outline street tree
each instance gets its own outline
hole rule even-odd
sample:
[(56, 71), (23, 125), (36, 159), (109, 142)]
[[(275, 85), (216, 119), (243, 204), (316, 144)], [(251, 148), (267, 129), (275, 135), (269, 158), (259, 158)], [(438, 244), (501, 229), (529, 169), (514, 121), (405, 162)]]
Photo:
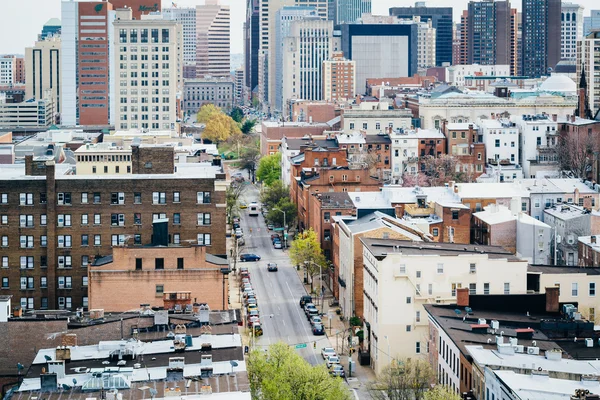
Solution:
[(281, 176), (281, 153), (278, 152), (272, 155), (267, 156), (260, 159), (259, 164), (256, 175), (259, 180), (263, 182), (267, 186), (271, 186), (274, 182), (279, 180)]
[(311, 289), (312, 293), (314, 289), (313, 284), (313, 277), (319, 274), (322, 270), (327, 268), (326, 260), (321, 248), (318, 236), (314, 230), (311, 228), (295, 236), (295, 238), (292, 242), (290, 250), (290, 257), (294, 265), (303, 265), (305, 266), (310, 277)]
[(214, 143), (217, 143), (226, 141), (235, 135), (242, 135), (238, 125), (228, 116), (222, 113), (218, 114), (212, 115), (208, 121), (202, 134), (202, 138), (209, 140)]
[(247, 139), (242, 142), (243, 146), (240, 151), (240, 168), (247, 169), (253, 173), (256, 169), (258, 164), (261, 156), (259, 148), (257, 142), (254, 138), (250, 138), (246, 136), (241, 136)]
[(240, 128), (242, 133), (246, 135), (253, 133), (255, 128), (258, 123), (258, 119), (252, 119), (246, 118), (242, 123)]
[(289, 198), (290, 194), (289, 189), (285, 186), (281, 180), (277, 180), (269, 186), (265, 188), (260, 197), (261, 203), (269, 209), (276, 207), (280, 200), (284, 198)]
[(209, 103), (208, 103), (204, 105), (203, 105), (198, 112), (197, 117), (197, 122), (205, 124), (207, 124), (211, 119), (214, 116), (222, 113), (221, 109), (213, 104)]
[(244, 118), (244, 114), (242, 109), (238, 107), (234, 107), (229, 114), (232, 119), (239, 124), (241, 124)]
[(226, 211), (227, 215), (228, 223), (232, 223), (231, 222), (233, 215), (239, 211), (239, 199), (241, 195), (245, 190), (246, 185), (231, 185), (227, 188), (226, 193)]
[(440, 385), (436, 385), (434, 388), (425, 392), (423, 399), (426, 400), (461, 400), (462, 398), (461, 396), (452, 391), (448, 388), (444, 386)]
[(289, 226), (294, 226), (294, 222), (297, 216), (297, 207), (290, 201), (289, 197), (283, 197), (272, 207), (270, 207), (268, 212), (266, 216), (267, 221), (272, 224), (284, 227), (284, 216), (281, 211), (285, 212), (285, 223)]
[(248, 376), (253, 399), (268, 400), (292, 399), (307, 400), (351, 400), (349, 391), (341, 379), (330, 375), (324, 365), (312, 366), (307, 362), (287, 344), (277, 343), (270, 346), (267, 351), (255, 350), (250, 353), (247, 362)]
[(580, 135), (573, 132), (572, 134), (565, 134), (558, 137), (558, 141), (554, 151), (559, 165), (559, 169), (564, 172), (567, 176), (586, 180), (592, 168), (596, 153), (600, 152), (600, 138), (596, 135)]
[(396, 361), (384, 368), (375, 381), (371, 382), (368, 388), (370, 396), (374, 400), (421, 400), (425, 399), (425, 392), (431, 387), (431, 383), (434, 381), (434, 372), (430, 365), (426, 360), (416, 359), (413, 358), (400, 361)]

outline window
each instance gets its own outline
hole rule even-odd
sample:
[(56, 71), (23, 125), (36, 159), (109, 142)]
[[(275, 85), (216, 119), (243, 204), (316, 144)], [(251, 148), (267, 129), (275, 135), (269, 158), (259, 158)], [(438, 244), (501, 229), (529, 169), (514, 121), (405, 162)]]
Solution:
[(462, 284), (460, 283), (452, 283), (451, 286), (451, 294), (452, 296), (456, 296), (457, 294), (457, 289), (461, 288), (462, 286)]
[(20, 205), (33, 205), (33, 193), (20, 193), (20, 197), (19, 195), (20, 201)]
[(163, 270), (164, 268), (164, 258), (155, 258), (155, 270)]
[(34, 236), (30, 235), (21, 235), (20, 238), (20, 248), (33, 248), (34, 246)]
[(399, 267), (399, 273), (402, 274), (406, 274), (406, 264), (400, 264)]
[(47, 288), (47, 277), (45, 276), (41, 276), (40, 279), (40, 288)]
[(134, 244), (137, 245), (141, 245), (142, 243), (141, 238), (141, 234), (134, 234)]
[(88, 193), (81, 193), (81, 204), (87, 204), (88, 202)]
[(4, 235), (6, 236), (2, 236), (1, 246), (4, 247), (8, 247), (8, 236)]
[(177, 258), (177, 269), (184, 269), (184, 258)]
[(433, 228), (432, 231), (433, 236), (436, 237), (439, 235), (439, 229), (437, 228)]
[(411, 332), (412, 328), (412, 326), (410, 325), (406, 325), (406, 332)]
[(207, 233), (201, 233), (197, 234), (197, 244), (200, 245), (210, 246), (211, 244), (211, 234)]
[(142, 258), (136, 258), (135, 261), (135, 269), (138, 270), (142, 270)]
[(155, 290), (156, 295), (162, 297), (164, 290), (164, 285), (156, 285)]
[(181, 223), (180, 217), (180, 213), (174, 213), (173, 216), (173, 224), (178, 225)]
[(406, 302), (407, 304), (411, 304), (412, 302), (412, 298), (409, 296), (406, 297)]
[(142, 202), (141, 197), (141, 193), (139, 192), (135, 192), (134, 195), (134, 204), (141, 204)]
[(2, 268), (8, 268), (9, 266), (9, 260), (8, 256), (2, 256), (2, 260), (1, 258), (2, 264)]
[(421, 352), (421, 344), (420, 342), (416, 342), (415, 352), (418, 354), (422, 353)]
[(134, 225), (141, 225), (142, 223), (141, 213), (135, 213), (134, 216)]
[(111, 244), (112, 246), (116, 246), (123, 245), (125, 240), (125, 235), (121, 234), (122, 235), (111, 235)]
[(476, 264), (474, 263), (470, 263), (470, 270), (469, 270), (471, 274), (477, 273), (476, 272)]
[(125, 224), (125, 218), (124, 214), (111, 214), (111, 226), (124, 226)]
[(69, 235), (59, 235), (58, 238), (57, 242), (58, 244), (58, 248), (70, 248), (72, 243), (71, 242), (71, 236)]
[(593, 297), (594, 295), (595, 297), (596, 286), (595, 282), (590, 282), (589, 285), (589, 296)]
[(85, 235), (81, 235), (81, 246), (88, 246), (89, 244), (89, 238), (87, 234), (83, 234)]
[(81, 217), (81, 225), (88, 225), (88, 214), (82, 214)]
[(83, 276), (82, 279), (82, 286), (87, 287), (88, 285), (88, 278), (87, 276)]
[(20, 215), (20, 227), (33, 227), (34, 225), (34, 216), (32, 215)]
[(180, 235), (179, 233), (175, 233), (174, 235), (173, 233), (173, 244), (180, 244)]
[(4, 225), (8, 225), (8, 215), (2, 215), (1, 218), (1, 224)]
[(87, 268), (89, 264), (89, 256), (85, 255), (84, 254), (81, 258), (81, 267), (83, 268)]
[(329, 222), (331, 217), (331, 216), (330, 212), (324, 212), (324, 220), (325, 222)]
[(416, 278), (421, 278), (421, 272), (422, 271), (418, 270), (416, 272)]
[(522, 202), (522, 211), (525, 212), (527, 211), (527, 204), (526, 202)]
[(100, 225), (101, 223), (101, 214), (94, 214), (94, 225)]
[(41, 304), (40, 308), (43, 309), (47, 309), (48, 307), (48, 298), (46, 297), (42, 297), (41, 300)]
[(96, 191), (93, 195), (93, 203), (96, 204), (100, 204), (101, 202), (101, 194), (97, 192)]
[(416, 311), (415, 317), (415, 321), (418, 322), (422, 321), (421, 320), (421, 313), (420, 311)]
[(444, 272), (444, 268), (442, 263), (438, 263), (437, 266), (437, 273), (440, 274)]
[(573, 297), (577, 297), (578, 295), (578, 283), (572, 283), (572, 295)]
[(111, 204), (114, 205), (121, 205), (125, 204), (125, 196), (124, 192), (115, 192), (111, 193)]
[(58, 297), (58, 303), (59, 309), (64, 309), (65, 307), (65, 297)]
[(153, 199), (152, 203), (155, 204), (166, 204), (166, 192), (153, 192), (153, 196), (152, 199)]
[(352, 130), (354, 129), (355, 124), (352, 122), (350, 122), (349, 125), (349, 129)]
[(488, 283), (484, 283), (484, 295), (489, 295), (490, 293), (490, 284)]
[(197, 192), (197, 203), (200, 204), (210, 204), (211, 202), (211, 192)]
[(504, 283), (504, 294), (510, 294), (510, 284), (511, 283), (508, 282)]
[(452, 219), (454, 220), (458, 220), (459, 218), (459, 211), (457, 210), (452, 210)]
[(70, 256), (58, 256), (58, 268), (71, 268), (72, 266), (72, 257)]
[(495, 147), (499, 148), (500, 146), (500, 139), (495, 139)]
[(41, 214), (40, 217), (40, 225), (42, 226), (46, 226), (47, 224), (47, 215), (45, 214)]
[(60, 192), (62, 193), (57, 193), (57, 201), (58, 205), (71, 205), (71, 193), (69, 192)]
[(3, 277), (2, 280), (1, 288), (4, 289), (8, 289), (9, 287), (9, 278), (7, 277)]
[(476, 293), (476, 283), (470, 283), (469, 286), (469, 294), (471, 295), (475, 295)]
[(175, 203), (179, 203), (180, 201), (180, 192), (174, 192), (173, 195), (173, 202)]
[(101, 246), (101, 235), (94, 235), (94, 246)]
[(71, 226), (71, 215), (69, 214), (58, 214), (57, 219), (57, 226), (60, 227), (66, 227)]
[(40, 267), (43, 268), (47, 268), (47, 256), (43, 255), (45, 256), (40, 256)]
[(211, 214), (209, 213), (198, 213), (197, 216), (197, 225), (210, 225), (211, 223)]

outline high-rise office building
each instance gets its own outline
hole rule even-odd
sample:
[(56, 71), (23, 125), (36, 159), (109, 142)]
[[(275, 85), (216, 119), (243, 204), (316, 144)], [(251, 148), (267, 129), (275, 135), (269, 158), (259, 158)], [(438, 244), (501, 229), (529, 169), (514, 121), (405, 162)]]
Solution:
[(439, 66), (445, 63), (452, 64), (452, 27), (453, 23), (452, 16), (452, 7), (427, 7), (420, 1), (415, 3), (415, 7), (394, 7), (390, 8), (389, 13), (391, 16), (395, 16), (399, 18), (411, 18), (414, 16), (420, 16), (422, 22), (432, 21), (432, 27), (436, 29), (436, 64)]
[(417, 66), (419, 70), (435, 67), (436, 65), (436, 29), (432, 27), (432, 21), (430, 20), (426, 22), (421, 22), (419, 16), (416, 16), (411, 19), (397, 19), (403, 24), (415, 24), (417, 27)]
[(560, 22), (561, 14), (561, 0), (522, 0), (522, 40), (521, 74), (531, 78), (535, 78), (549, 74), (560, 60), (561, 54), (561, 26)]
[(60, 19), (56, 18), (52, 18), (46, 22), (43, 26), (40, 35), (38, 35), (38, 41), (45, 40), (49, 36), (55, 36), (60, 35), (61, 29), (61, 23)]
[(207, 76), (218, 77), (230, 77), (230, 6), (221, 5), (219, 0), (206, 0), (205, 5), (198, 5), (196, 8), (196, 30), (197, 34), (196, 51), (196, 77), (203, 78)]
[(293, 21), (302, 20), (318, 20), (321, 18), (317, 15), (317, 11), (315, 7), (296, 6), (285, 6), (278, 10), (275, 16), (275, 42), (272, 48), (274, 55), (274, 74), (271, 78), (270, 86), (274, 87), (274, 102), (272, 102), (272, 110), (282, 113), (286, 99), (283, 98), (283, 89), (284, 65), (283, 61), (284, 55), (284, 40), (290, 33), (291, 25)]
[(355, 62), (344, 58), (342, 52), (334, 52), (331, 58), (323, 62), (323, 94), (322, 99), (328, 101), (340, 101), (353, 98), (356, 94), (356, 73)]
[(12, 55), (0, 56), (0, 85), (10, 85), (14, 84), (15, 80), (16, 70), (16, 56)]
[(118, 82), (113, 93), (115, 100), (115, 128), (123, 130), (134, 129), (157, 130), (175, 130), (178, 117), (177, 93), (182, 90), (183, 41), (181, 25), (172, 20), (163, 19), (162, 15), (143, 16), (141, 20), (133, 20), (131, 9), (118, 9), (116, 13), (116, 19), (113, 23), (115, 40), (119, 44), (113, 48), (114, 59), (119, 61), (119, 76), (115, 78)]
[(353, 23), (362, 17), (362, 14), (371, 14), (371, 0), (334, 0), (335, 16), (335, 25), (339, 25), (345, 23)]
[(245, 84), (251, 92), (258, 84), (258, 56), (260, 44), (260, 0), (247, 0), (246, 19), (244, 26), (244, 54), (245, 58), (244, 62), (245, 68)]
[(61, 113), (60, 89), (61, 81), (59, 72), (61, 44), (60, 36), (48, 36), (45, 40), (37, 41), (33, 47), (29, 47), (25, 49), (26, 91), (26, 97), (29, 99), (34, 98), (40, 100), (47, 96), (47, 91), (50, 91), (56, 113)]
[[(331, 57), (333, 34), (333, 21), (318, 20), (300, 20), (292, 21), (288, 35), (284, 39), (283, 74), (283, 90), (282, 95), (285, 102), (290, 99), (321, 100), (322, 96), (323, 69), (322, 68), (323, 62)], [(287, 107), (283, 106), (283, 114), (287, 115), (286, 111)]]
[(588, 35), (594, 29), (600, 28), (600, 10), (590, 10), (590, 16), (588, 17), (584, 17), (583, 35)]
[(587, 96), (592, 114), (596, 117), (600, 109), (600, 83), (596, 80), (595, 75), (596, 71), (600, 69), (600, 57), (596, 56), (600, 47), (600, 28), (591, 30), (593, 31), (583, 37), (578, 43), (577, 56), (577, 77), (584, 75), (587, 89)]
[(107, 1), (63, 1), (61, 12), (61, 58), (60, 63), (61, 95), (61, 125), (108, 125), (111, 121), (109, 101), (110, 83), (109, 59), (110, 47), (114, 45), (112, 23), (115, 17), (114, 10), (126, 6), (130, 7), (134, 18), (140, 19), (142, 14), (161, 11), (161, 0), (111, 0)]
[(499, 1), (488, 0), (484, 1), (469, 1), (467, 13), (462, 15), (462, 21), (466, 23), (462, 45), (467, 47), (460, 52), (464, 55), (464, 64), (469, 65), (473, 64), (488, 65), (511, 65), (511, 75), (516, 75), (517, 64), (515, 22), (516, 10), (512, 9), (509, 1)]
[(562, 2), (561, 7), (561, 59), (566, 60), (575, 60), (576, 56), (577, 42), (583, 38), (583, 7), (578, 4)]
[(186, 8), (180, 8), (172, 7), (170, 8), (164, 8), (162, 12), (165, 19), (173, 20), (176, 21), (182, 25), (183, 39), (183, 56), (185, 61), (195, 62), (196, 58), (196, 42), (197, 38), (196, 29), (196, 8), (192, 7)]

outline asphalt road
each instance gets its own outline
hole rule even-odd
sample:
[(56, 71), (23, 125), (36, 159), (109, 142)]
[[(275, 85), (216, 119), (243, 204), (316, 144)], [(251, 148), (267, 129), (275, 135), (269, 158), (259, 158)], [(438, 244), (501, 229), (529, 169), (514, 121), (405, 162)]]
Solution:
[[(299, 305), (299, 300), (306, 292), (286, 252), (273, 248), (270, 237), (272, 232), (267, 229), (263, 216), (250, 217), (247, 210), (240, 210), (241, 224), (244, 233), (245, 245), (238, 252), (243, 253), (253, 253), (261, 256), (261, 261), (240, 263), (249, 267), (253, 289), (256, 293), (264, 334), (256, 339), (255, 346), (259, 348), (266, 348), (272, 343), (282, 342), (292, 346), (306, 344), (306, 348), (300, 348), (295, 350), (312, 365), (324, 363), (320, 353), (321, 348), (330, 345), (326, 336), (313, 336), (310, 325)], [(249, 185), (240, 198), (248, 204), (254, 201), (259, 202), (259, 191), (254, 185)], [(278, 272), (267, 272), (267, 262), (274, 262), (278, 264)], [(316, 349), (312, 348), (316, 341)]]

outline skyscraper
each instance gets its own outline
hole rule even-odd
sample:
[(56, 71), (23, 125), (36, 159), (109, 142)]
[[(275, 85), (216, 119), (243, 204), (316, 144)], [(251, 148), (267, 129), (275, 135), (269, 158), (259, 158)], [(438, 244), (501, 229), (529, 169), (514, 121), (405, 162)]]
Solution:
[(202, 78), (206, 76), (219, 77), (226, 77), (230, 76), (230, 7), (221, 5), (218, 0), (206, 0), (205, 5), (198, 5), (196, 8), (196, 30), (197, 34), (196, 49), (196, 76)]
[(61, 31), (61, 21), (57, 18), (52, 18), (44, 24), (40, 35), (38, 35), (38, 40), (45, 40), (48, 36), (52, 36), (59, 35)]
[(517, 11), (512, 9), (509, 1), (500, 1), (487, 0), (483, 1), (469, 1), (467, 14), (463, 16), (463, 21), (466, 21), (466, 36), (461, 43), (467, 48), (460, 52), (466, 55), (465, 64), (496, 65), (511, 65), (511, 75), (516, 75), (516, 35), (514, 29), (515, 24), (513, 19)]
[(521, 74), (531, 78), (535, 78), (549, 74), (560, 60), (561, 42), (560, 18), (561, 18), (561, 0), (522, 0), (522, 63)]
[[(584, 79), (585, 87), (587, 91), (587, 99), (591, 112), (594, 116), (598, 116), (600, 108), (600, 85), (595, 78), (594, 74), (600, 67), (600, 58), (596, 55), (600, 46), (600, 29), (594, 29), (588, 34), (578, 43), (577, 56), (577, 76), (582, 77), (579, 79)], [(581, 80), (580, 81), (580, 87), (583, 86)]]
[(251, 92), (258, 84), (258, 55), (260, 44), (260, 0), (247, 0), (246, 20), (244, 24), (244, 32), (245, 80), (245, 84)]
[(420, 16), (422, 22), (432, 21), (432, 27), (436, 29), (436, 64), (439, 66), (445, 63), (452, 64), (452, 36), (453, 38), (452, 27), (453, 23), (452, 16), (452, 7), (428, 7), (424, 6), (424, 2), (416, 2), (414, 7), (394, 7), (389, 9), (389, 15), (404, 19), (416, 16)]
[(371, 14), (371, 0), (335, 0), (335, 25), (339, 25), (345, 23), (352, 23), (361, 18), (363, 14)]
[(59, 36), (49, 36), (44, 40), (36, 42), (34, 46), (25, 49), (26, 91), (26, 97), (29, 99), (34, 98), (40, 100), (44, 98), (46, 91), (50, 90), (56, 113), (61, 113), (60, 90), (61, 81), (59, 72), (61, 41)]
[(590, 16), (588, 17), (584, 17), (584, 25), (583, 29), (584, 31), (583, 35), (587, 35), (593, 30), (591, 29), (600, 28), (600, 10), (590, 10)]
[(561, 59), (566, 60), (575, 60), (576, 56), (577, 42), (583, 38), (583, 7), (578, 4), (563, 2), (561, 6)]

